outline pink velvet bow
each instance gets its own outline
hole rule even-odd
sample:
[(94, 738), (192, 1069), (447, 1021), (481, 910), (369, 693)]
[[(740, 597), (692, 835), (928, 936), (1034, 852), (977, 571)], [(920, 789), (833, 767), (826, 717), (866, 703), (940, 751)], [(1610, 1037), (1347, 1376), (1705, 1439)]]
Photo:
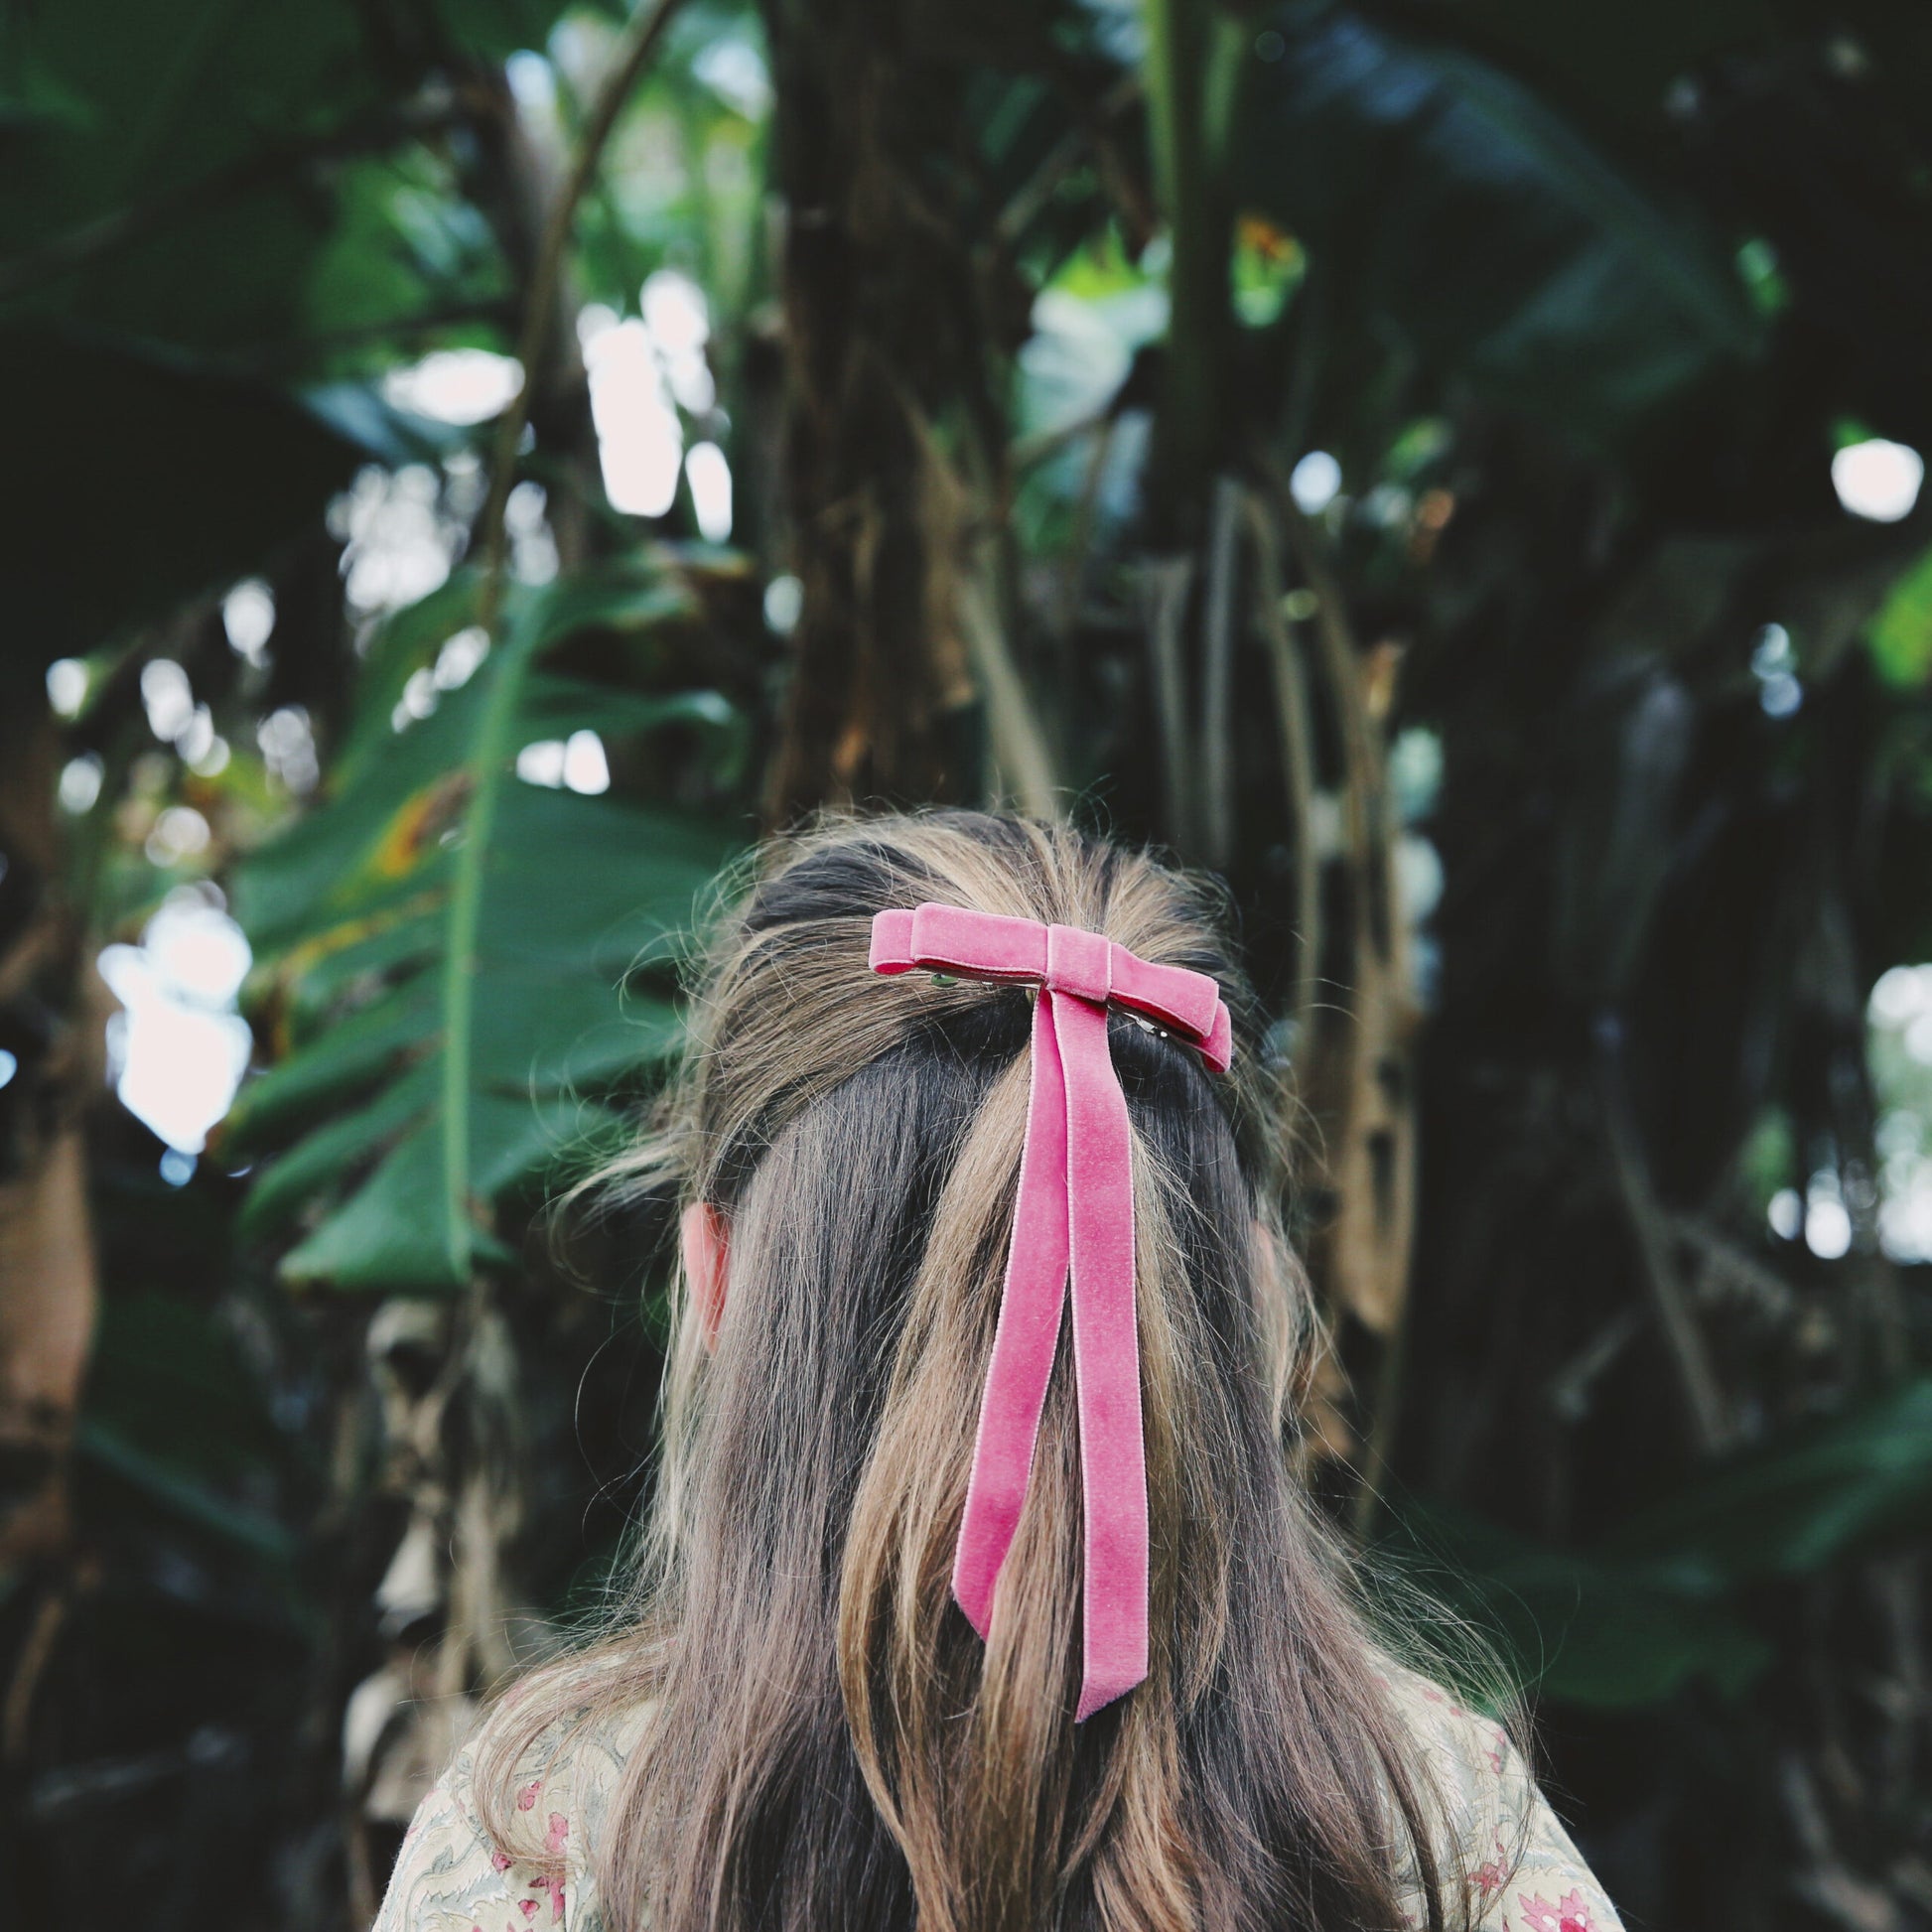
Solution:
[(1149, 1556), (1146, 1478), (1134, 1290), (1135, 1238), (1129, 1114), (1107, 1041), (1109, 1004), (1146, 1015), (1194, 1043), (1214, 1070), (1225, 1071), (1232, 1053), (1229, 1016), (1212, 977), (1145, 961), (1103, 936), (1074, 928), (926, 902), (914, 910), (884, 910), (874, 920), (869, 964), (883, 975), (927, 969), (968, 978), (1035, 984), (1029, 1110), (1014, 1228), (953, 1576), (955, 1597), (983, 1640), (990, 1626), (995, 1586), (1018, 1527), (1057, 1341), (1069, 1268), (1084, 1505), (1083, 1680), (1076, 1718), (1083, 1720), (1144, 1680), (1148, 1671)]

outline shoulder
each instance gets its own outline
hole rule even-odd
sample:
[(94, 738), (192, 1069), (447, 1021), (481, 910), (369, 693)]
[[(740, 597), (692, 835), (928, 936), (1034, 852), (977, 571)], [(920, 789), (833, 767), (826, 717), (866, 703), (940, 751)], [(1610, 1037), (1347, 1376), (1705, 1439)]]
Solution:
[(595, 1897), (595, 1849), (640, 1723), (564, 1720), (550, 1726), (516, 1765), (511, 1803), (512, 1834), (500, 1845), (485, 1831), (475, 1788), (478, 1753), (473, 1742), (460, 1749), (417, 1810), (399, 1854), (373, 1932), (602, 1932)]
[(1540, 1790), (1506, 1726), (1417, 1673), (1391, 1665), (1384, 1672), (1397, 1707), (1417, 1743), (1419, 1761), (1434, 1788), (1446, 1841), (1439, 1853), (1447, 1886), (1464, 1891), (1474, 1932), (1620, 1932), (1622, 1923)]
[(553, 1898), (536, 1868), (523, 1868), (491, 1845), (477, 1815), (472, 1787), (474, 1755), (468, 1749), (459, 1752), (422, 1801), (406, 1834), (375, 1924), (375, 1932), (506, 1932), (534, 1923), (540, 1915), (553, 1922), (564, 1917), (561, 1896)]

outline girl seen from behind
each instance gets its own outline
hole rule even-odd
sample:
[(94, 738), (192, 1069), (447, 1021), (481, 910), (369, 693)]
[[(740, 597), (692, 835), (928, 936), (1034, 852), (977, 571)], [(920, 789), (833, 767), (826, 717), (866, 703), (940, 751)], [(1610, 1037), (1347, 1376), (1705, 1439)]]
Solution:
[(842, 822), (773, 845), (715, 946), (687, 1064), (657, 1127), (611, 1178), (679, 1200), (683, 1254), (655, 1502), (625, 1594), (601, 1636), (501, 1699), (424, 1803), (401, 1853), (377, 1932), (1043, 1932), (1479, 1927), (1494, 1932), (1614, 1932), (1616, 1922), (1500, 1727), (1393, 1660), (1358, 1610), (1347, 1563), (1295, 1478), (1287, 1448), (1311, 1341), (1304, 1285), (1279, 1223), (1285, 1176), (1249, 1002), (1205, 889), (1144, 857), (1054, 825), (950, 813)]

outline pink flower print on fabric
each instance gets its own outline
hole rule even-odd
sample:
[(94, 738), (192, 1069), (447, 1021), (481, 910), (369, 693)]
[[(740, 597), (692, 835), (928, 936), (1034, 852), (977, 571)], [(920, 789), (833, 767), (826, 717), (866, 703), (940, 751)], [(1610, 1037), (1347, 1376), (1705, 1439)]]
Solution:
[(1470, 1873), (1469, 1884), (1476, 1894), (1479, 1902), (1484, 1904), (1506, 1884), (1509, 1873), (1507, 1858), (1500, 1834), (1494, 1840), (1495, 1856), (1478, 1866)]
[(542, 1780), (538, 1778), (531, 1781), (519, 1791), (516, 1800), (516, 1807), (519, 1812), (528, 1812), (534, 1808), (541, 1788)]
[(1520, 1925), (1523, 1932), (1596, 1932), (1591, 1906), (1580, 1889), (1574, 1888), (1558, 1902), (1552, 1903), (1539, 1895), (1520, 1894), (1518, 1901), (1521, 1911)]

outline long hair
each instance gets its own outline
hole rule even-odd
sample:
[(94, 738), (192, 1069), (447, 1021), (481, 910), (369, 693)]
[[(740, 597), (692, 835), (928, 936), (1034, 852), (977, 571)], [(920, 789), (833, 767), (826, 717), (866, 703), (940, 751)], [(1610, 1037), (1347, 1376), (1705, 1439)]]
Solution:
[[(629, 1722), (636, 1728), (597, 1846), (598, 1892), (608, 1932), (1171, 1932), (1397, 1927), (1418, 1894), (1440, 1928), (1453, 1885), (1428, 1775), (1330, 1538), (1292, 1472), (1284, 1441), (1289, 1393), (1310, 1342), (1306, 1290), (1279, 1221), (1284, 1177), (1251, 999), (1231, 962), (1213, 895), (1149, 859), (1058, 826), (951, 812), (832, 823), (772, 845), (713, 949), (688, 1060), (651, 1136), (619, 1163), (613, 1180), (716, 1205), (730, 1225), (728, 1297), (714, 1346), (680, 1283), (654, 1505), (623, 1599), (603, 1637), (522, 1684), (485, 1725), (476, 1785), (486, 1828), (506, 1842), (516, 1764), (548, 1727)], [(1076, 1726), (1082, 1547), (1076, 1405), (1063, 1346), (1043, 1412), (1027, 1502), (982, 1645), (948, 1587), (1011, 1232), (1028, 1092), (1029, 993), (1015, 988), (866, 970), (872, 915), (928, 899), (1100, 931), (1145, 958), (1214, 975), (1236, 1019), (1235, 1070), (1214, 1077), (1192, 1048), (1116, 1016), (1109, 1032), (1133, 1126), (1139, 1317), (1152, 1551), (1150, 1675), (1135, 1691)]]

